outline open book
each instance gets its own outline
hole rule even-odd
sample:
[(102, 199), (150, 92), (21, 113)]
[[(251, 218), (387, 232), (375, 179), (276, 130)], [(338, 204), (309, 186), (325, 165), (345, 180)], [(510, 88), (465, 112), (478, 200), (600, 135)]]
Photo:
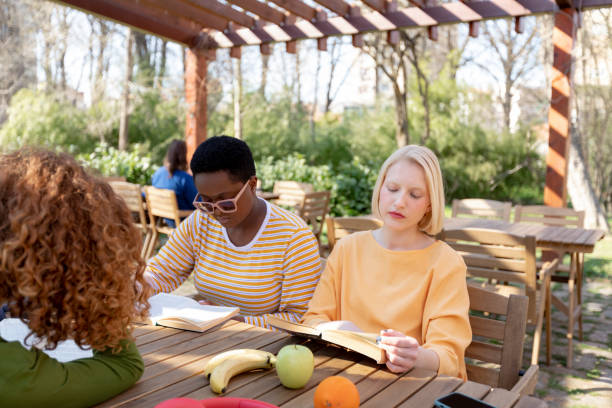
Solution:
[(239, 313), (239, 307), (227, 307), (206, 305), (202, 305), (191, 298), (164, 293), (160, 293), (149, 298), (148, 300), (151, 306), (149, 319), (146, 323), (180, 329), (202, 332), (210, 328), (231, 318)]
[(0, 323), (0, 335), (6, 342), (19, 341), (25, 348), (29, 349), (33, 346), (39, 349), (51, 357), (61, 362), (66, 362), (82, 358), (92, 357), (93, 353), (91, 349), (83, 350), (73, 340), (67, 340), (59, 342), (54, 350), (45, 350), (44, 347), (46, 343), (44, 339), (40, 342), (37, 341), (37, 337), (34, 334), (25, 340), (30, 331), (29, 327), (18, 318), (5, 318)]
[(356, 352), (373, 359), (380, 364), (386, 363), (386, 355), (385, 350), (379, 347), (376, 341), (377, 334), (371, 333), (356, 332), (344, 330), (320, 330), (307, 325), (292, 322), (272, 316), (266, 316), (267, 323), (276, 328), (287, 332), (291, 334), (320, 340), (340, 346)]

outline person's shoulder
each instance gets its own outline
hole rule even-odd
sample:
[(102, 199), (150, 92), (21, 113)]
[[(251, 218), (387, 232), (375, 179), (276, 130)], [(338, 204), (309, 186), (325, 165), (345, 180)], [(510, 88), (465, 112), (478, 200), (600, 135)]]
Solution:
[(166, 175), (168, 174), (167, 169), (163, 166), (161, 166), (155, 171), (152, 177), (153, 180), (160, 177), (161, 176)]
[(436, 240), (435, 244), (434, 242), (435, 257), (438, 261), (442, 261), (448, 264), (459, 265), (465, 268), (465, 263), (462, 256), (455, 250), (445, 242), (440, 240)]
[(352, 248), (370, 248), (372, 244), (372, 233), (371, 229), (366, 231), (358, 231), (350, 234), (340, 239), (334, 244), (334, 250), (337, 246), (339, 250), (342, 249), (346, 250)]

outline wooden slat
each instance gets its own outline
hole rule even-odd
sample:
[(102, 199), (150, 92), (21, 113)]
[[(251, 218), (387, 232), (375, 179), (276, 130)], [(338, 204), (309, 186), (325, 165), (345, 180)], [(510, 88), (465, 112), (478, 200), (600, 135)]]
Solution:
[(504, 388), (509, 389), (515, 385), (519, 379), (519, 373), (522, 363), (524, 336), (519, 334), (525, 333), (527, 319), (526, 319), (528, 307), (528, 298), (521, 296), (510, 296), (505, 329), (504, 343), (503, 347), (499, 380), (498, 386)]
[(163, 327), (158, 330), (152, 331), (137, 337), (135, 342), (138, 347), (143, 345), (157, 340), (163, 338), (170, 336), (179, 332), (180, 330), (176, 329)]
[(467, 395), (477, 399), (481, 399), (491, 391), (491, 387), (487, 385), (478, 383), (471, 381), (467, 381), (460, 386), (456, 391)]
[(476, 359), (481, 361), (492, 362), (497, 364), (501, 364), (502, 354), (502, 348), (500, 345), (485, 343), (478, 341), (473, 340), (471, 344), (467, 347), (466, 352), (466, 357)]
[(498, 281), (509, 282), (514, 282), (526, 284), (528, 283), (528, 278), (527, 274), (519, 272), (496, 271), (490, 269), (474, 267), (468, 267), (468, 276), (477, 277), (483, 277), (489, 279), (497, 279)]
[(470, 309), (480, 311), (486, 311), (497, 314), (504, 315), (507, 313), (508, 302), (508, 298), (498, 296), (494, 293), (492, 293), (486, 289), (477, 287), (472, 284), (468, 284), (468, 291), (470, 299)]
[(221, 3), (215, 0), (180, 0), (183, 2), (195, 5), (211, 13), (227, 20), (232, 21), (244, 27), (252, 27), (255, 23), (254, 19), (246, 14), (235, 9), (230, 6)]
[(508, 408), (513, 406), (515, 402), (519, 399), (519, 394), (511, 392), (500, 388), (496, 388), (486, 395), (483, 401), (488, 403), (498, 408)]
[(466, 369), (468, 377), (472, 381), (477, 382), (482, 384), (486, 384), (492, 387), (496, 387), (499, 382), (499, 371), (495, 369), (471, 364), (466, 364)]
[[(360, 382), (365, 380), (368, 376), (377, 370), (378, 366), (374, 362), (369, 359), (365, 360), (362, 360), (339, 373), (337, 375), (347, 378), (352, 382), (358, 386)], [(279, 406), (282, 408), (294, 408), (309, 407), (312, 403), (316, 388), (313, 388), (308, 391)], [(360, 398), (362, 398), (361, 391), (360, 393)]]
[[(431, 381), (435, 379), (435, 374), (431, 370), (427, 370), (420, 368), (415, 368), (399, 378), (389, 386), (361, 405), (362, 408), (375, 407), (386, 407), (395, 406), (413, 395), (425, 386)], [(414, 405), (417, 406), (426, 406), (424, 405)]]
[(444, 395), (453, 391), (460, 386), (463, 382), (460, 378), (452, 377), (438, 376), (427, 384), (426, 386), (422, 388), (408, 400), (398, 406), (402, 408), (417, 407), (428, 407), (433, 406), (434, 401), (440, 396)]
[(525, 260), (515, 259), (510, 259), (487, 257), (462, 253), (463, 258), (467, 266), (471, 268), (479, 268), (494, 269), (506, 271), (522, 272), (526, 270), (527, 263)]
[[(229, 20), (225, 18), (209, 13), (199, 13), (197, 20), (193, 20), (194, 14), (194, 10), (190, 10), (189, 12), (179, 13), (176, 14), (177, 17), (193, 21), (196, 24), (200, 27), (206, 27), (218, 30), (222, 30), (226, 28)], [(146, 7), (149, 10), (154, 10), (165, 15), (169, 14), (168, 11), (168, 7), (175, 7), (186, 6), (188, 5), (181, 4), (182, 0), (171, 0), (173, 4), (168, 4), (168, 2), (164, 0), (139, 0), (139, 3)]]
[(348, 15), (350, 10), (350, 5), (342, 0), (313, 0), (317, 3), (336, 13), (340, 16)]
[(446, 241), (454, 249), (459, 252), (467, 252), (499, 257), (507, 258), (524, 259), (525, 255), (523, 248), (510, 247), (504, 246), (480, 245), (476, 245), (468, 243), (460, 242)]
[[(481, 336), (497, 340), (504, 340), (504, 329), (505, 325), (504, 322), (495, 320), (489, 318), (485, 318), (477, 316), (469, 316), (470, 321), (470, 325), (474, 336)], [(470, 309), (476, 310), (472, 304), (470, 304)], [(488, 311), (490, 311), (490, 308), (482, 308)]]
[[(198, 371), (182, 381), (169, 385), (129, 403), (129, 407), (138, 408), (140, 407), (145, 408), (153, 407), (165, 400), (190, 393), (199, 390), (205, 390), (209, 392), (205, 398), (217, 397), (217, 395), (213, 393), (208, 384), (208, 380), (201, 374), (205, 365), (203, 363)], [(252, 343), (250, 347), (268, 351), (275, 354), (284, 346), (293, 343), (290, 337), (277, 333), (273, 336), (262, 336), (259, 343)], [(247, 379), (251, 379), (268, 374), (274, 369), (266, 371), (258, 371), (243, 375), (234, 377), (230, 383), (230, 387)]]
[(303, 18), (310, 21), (314, 19), (316, 15), (316, 10), (304, 3), (298, 0), (270, 0), (270, 1), (283, 8), (295, 15)]
[(283, 13), (259, 1), (249, 0), (226, 0), (230, 3), (237, 5), (243, 9), (251, 12), (258, 16), (264, 20), (279, 25), (284, 23), (285, 17)]

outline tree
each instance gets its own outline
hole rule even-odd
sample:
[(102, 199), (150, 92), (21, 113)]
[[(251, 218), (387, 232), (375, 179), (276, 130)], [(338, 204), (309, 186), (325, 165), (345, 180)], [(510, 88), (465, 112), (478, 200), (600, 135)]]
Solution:
[(130, 92), (129, 88), (132, 81), (133, 61), (133, 38), (134, 38), (132, 29), (130, 27), (127, 34), (126, 55), (125, 76), (121, 110), (119, 133), (118, 149), (121, 151), (126, 150), (128, 145), (129, 106)]

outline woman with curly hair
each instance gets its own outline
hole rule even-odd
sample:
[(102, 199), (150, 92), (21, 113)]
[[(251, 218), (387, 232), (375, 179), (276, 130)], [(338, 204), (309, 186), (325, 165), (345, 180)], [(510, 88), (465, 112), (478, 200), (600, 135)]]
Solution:
[(19, 318), (27, 324), (33, 336), (46, 342), (45, 348), (54, 349), (60, 341), (71, 339), (81, 348), (93, 348), (93, 357), (61, 363), (34, 347), (29, 350), (17, 342), (8, 342), (0, 337), (0, 406), (5, 407), (83, 407), (97, 404), (130, 387), (143, 374), (143, 361), (131, 337), (130, 322), (146, 317), (148, 309), (146, 284), (143, 279), (144, 264), (140, 256), (141, 239), (139, 233), (132, 224), (129, 210), (106, 183), (90, 175), (71, 156), (36, 150), (24, 150), (0, 156), (0, 304), (6, 303), (11, 317)]

